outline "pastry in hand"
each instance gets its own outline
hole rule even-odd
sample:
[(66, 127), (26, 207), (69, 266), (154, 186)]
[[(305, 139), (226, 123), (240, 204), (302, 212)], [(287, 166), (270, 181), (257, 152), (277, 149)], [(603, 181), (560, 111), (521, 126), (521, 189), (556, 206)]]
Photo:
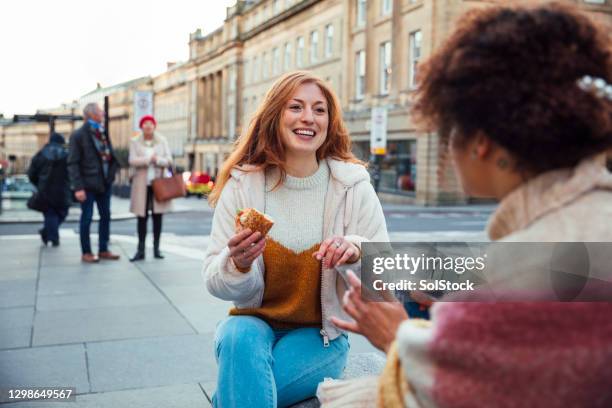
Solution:
[(236, 227), (237, 231), (247, 228), (254, 232), (258, 230), (264, 237), (272, 227), (274, 223), (269, 217), (253, 208), (248, 208), (246, 209), (240, 209), (237, 211), (236, 222)]

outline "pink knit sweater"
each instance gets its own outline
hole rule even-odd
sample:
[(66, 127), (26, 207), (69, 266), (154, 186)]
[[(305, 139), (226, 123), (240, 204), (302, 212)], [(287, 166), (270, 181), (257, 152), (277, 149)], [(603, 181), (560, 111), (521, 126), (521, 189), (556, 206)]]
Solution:
[[(415, 407), (612, 407), (612, 303), (565, 303), (551, 302), (473, 303), (441, 302), (432, 308), (432, 325), (426, 328), (408, 320), (398, 330), (398, 347), (402, 368), (414, 392), (405, 396), (405, 406)], [(520, 242), (545, 241), (612, 241), (612, 177), (597, 159), (583, 161), (574, 169), (546, 173), (520, 187), (504, 199), (490, 220), (488, 231), (491, 239)], [(608, 278), (612, 282), (612, 264)]]

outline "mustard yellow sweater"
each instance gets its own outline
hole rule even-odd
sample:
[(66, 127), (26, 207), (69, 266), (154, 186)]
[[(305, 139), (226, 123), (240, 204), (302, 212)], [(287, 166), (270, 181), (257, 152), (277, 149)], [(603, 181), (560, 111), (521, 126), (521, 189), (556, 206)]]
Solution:
[(265, 212), (276, 222), (269, 233), (264, 254), (265, 274), (264, 278), (265, 286), (262, 304), (259, 308), (241, 309), (234, 308), (230, 311), (230, 315), (254, 315), (266, 320), (273, 328), (321, 327), (321, 263), (311, 256), (319, 247), (323, 237), (323, 216), (325, 196), (329, 180), (329, 169), (325, 161), (321, 161), (317, 171), (309, 177), (299, 178), (288, 176), (282, 186), (272, 191), (278, 179), (278, 173), (273, 171), (266, 174)]

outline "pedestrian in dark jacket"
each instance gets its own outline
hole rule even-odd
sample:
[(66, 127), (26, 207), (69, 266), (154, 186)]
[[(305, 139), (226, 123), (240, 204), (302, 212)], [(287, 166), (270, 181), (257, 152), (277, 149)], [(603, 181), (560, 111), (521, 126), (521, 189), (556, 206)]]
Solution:
[[(111, 187), (120, 164), (114, 154), (110, 140), (105, 133), (102, 123), (105, 112), (95, 103), (86, 104), (83, 114), (85, 119), (83, 126), (74, 132), (71, 137), (68, 160), (68, 168), (70, 180), (70, 185), (76, 199), (81, 203), (80, 236), (83, 262), (97, 262), (101, 259), (118, 260), (119, 256), (109, 251), (108, 246), (110, 231), (110, 222), (111, 214), (110, 209)], [(99, 251), (97, 256), (92, 253), (90, 238), (90, 228), (93, 215), (94, 201), (97, 206), (100, 218), (99, 225)]]
[(45, 246), (50, 241), (54, 247), (59, 245), (59, 227), (66, 217), (72, 200), (67, 169), (67, 159), (68, 153), (65, 147), (65, 139), (60, 133), (52, 133), (48, 142), (33, 158), (28, 173), (29, 179), (37, 188), (40, 199), (45, 206), (43, 228), (38, 231)]

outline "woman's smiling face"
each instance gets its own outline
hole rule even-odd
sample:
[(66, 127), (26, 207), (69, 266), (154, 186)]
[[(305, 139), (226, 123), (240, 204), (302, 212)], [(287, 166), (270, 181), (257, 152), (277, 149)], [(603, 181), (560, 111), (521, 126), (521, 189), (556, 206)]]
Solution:
[(307, 83), (299, 86), (293, 95), (286, 103), (282, 116), (280, 125), (282, 142), (289, 156), (302, 155), (315, 155), (319, 147), (323, 144), (326, 139), (329, 120), (329, 109), (326, 98), (320, 88), (315, 83)]

